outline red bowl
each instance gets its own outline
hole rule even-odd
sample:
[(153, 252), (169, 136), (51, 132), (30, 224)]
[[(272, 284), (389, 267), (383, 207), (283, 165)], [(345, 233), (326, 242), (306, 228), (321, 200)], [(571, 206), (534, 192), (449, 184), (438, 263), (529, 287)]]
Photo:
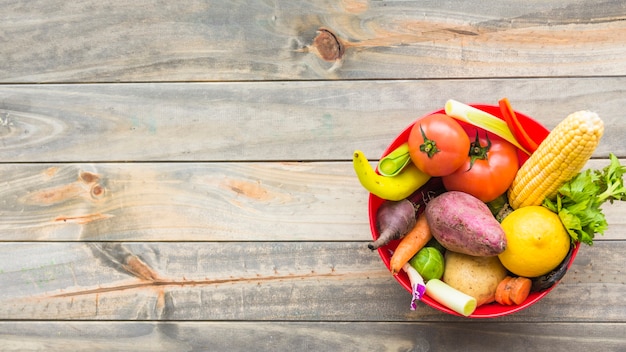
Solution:
[[(526, 308), (537, 302), (550, 292), (556, 284), (547, 289), (539, 292), (532, 292), (522, 304), (518, 305), (507, 306), (496, 303), (485, 304), (477, 308), (468, 318), (491, 318), (508, 315)], [(533, 119), (516, 111), (516, 115), (529, 135), (535, 140), (543, 140), (550, 131)], [(424, 195), (440, 194), (445, 191), (440, 178), (433, 178), (423, 186), (422, 186), (412, 198), (419, 202)], [(370, 227), (373, 239), (377, 239), (379, 235), (375, 225), (376, 212), (384, 200), (370, 193), (368, 206)], [(445, 113), (444, 108), (422, 116), (400, 133), (384, 152), (383, 157), (407, 141), (413, 124), (423, 118), (436, 113)], [(386, 267), (390, 269), (391, 252), (396, 248), (398, 241), (392, 241), (391, 243), (378, 249), (379, 254)], [(445, 313), (460, 316), (461, 315), (437, 302), (425, 294), (421, 300), (426, 304)], [(470, 105), (500, 118), (501, 114), (498, 106), (470, 104)], [(394, 277), (410, 294), (412, 290), (408, 275), (403, 271)], [(519, 162), (520, 166), (529, 158), (523, 151), (518, 151)], [(574, 260), (580, 245), (576, 244), (568, 264), (568, 270)], [(463, 122), (460, 122), (466, 130), (469, 126)]]

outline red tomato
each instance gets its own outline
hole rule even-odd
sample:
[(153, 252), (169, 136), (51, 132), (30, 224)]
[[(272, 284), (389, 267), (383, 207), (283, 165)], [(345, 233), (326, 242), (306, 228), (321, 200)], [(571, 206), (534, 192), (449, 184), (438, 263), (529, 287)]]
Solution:
[[(490, 202), (506, 192), (512, 182), (519, 168), (516, 148), (510, 143), (492, 134), (487, 135), (485, 131), (479, 129), (479, 135), (475, 135), (477, 130), (473, 129), (476, 139), (471, 145), (470, 156), (465, 158), (465, 163), (453, 173), (442, 178), (446, 190), (462, 191), (470, 194), (484, 202)], [(474, 160), (472, 165), (472, 157)]]
[(430, 115), (417, 121), (411, 130), (408, 140), (409, 152), (412, 162), (422, 171), (431, 176), (444, 176), (452, 173), (462, 165), (467, 158), (470, 145), (470, 141), (468, 135), (457, 121), (445, 114), (438, 113)]

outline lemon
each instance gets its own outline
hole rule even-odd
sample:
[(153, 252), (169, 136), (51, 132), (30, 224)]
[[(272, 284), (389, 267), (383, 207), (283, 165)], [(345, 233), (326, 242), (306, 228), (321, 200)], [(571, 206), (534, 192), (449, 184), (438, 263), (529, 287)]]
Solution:
[(509, 214), (501, 223), (507, 242), (506, 248), (498, 257), (503, 265), (514, 274), (530, 278), (540, 276), (548, 273), (558, 266), (568, 253), (570, 245), (570, 238), (558, 215), (542, 206), (527, 206), (518, 209)]

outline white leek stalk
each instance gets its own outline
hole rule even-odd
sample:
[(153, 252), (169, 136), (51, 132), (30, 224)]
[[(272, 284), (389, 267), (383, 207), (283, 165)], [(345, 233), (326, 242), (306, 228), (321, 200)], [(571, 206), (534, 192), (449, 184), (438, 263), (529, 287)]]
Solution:
[(505, 121), (495, 116), (484, 111), (457, 101), (450, 98), (445, 105), (445, 113), (449, 116), (464, 122), (468, 123), (492, 133), (506, 140), (527, 154), (532, 154), (522, 147), (516, 139)]
[(462, 315), (467, 316), (471, 315), (477, 307), (477, 303), (476, 299), (452, 287), (440, 280), (436, 279), (430, 279), (426, 285), (426, 294), (441, 304)]

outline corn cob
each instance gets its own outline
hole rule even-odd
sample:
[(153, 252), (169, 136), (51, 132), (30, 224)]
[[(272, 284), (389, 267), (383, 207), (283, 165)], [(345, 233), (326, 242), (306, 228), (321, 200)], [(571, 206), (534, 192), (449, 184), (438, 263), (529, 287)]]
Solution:
[(553, 197), (556, 193), (557, 189), (574, 176), (584, 167), (596, 148), (604, 130), (603, 123), (596, 113), (585, 111), (580, 111), (571, 114), (555, 127), (532, 155), (521, 167), (508, 191), (509, 203), (513, 209), (533, 205), (541, 205), (544, 199)]

